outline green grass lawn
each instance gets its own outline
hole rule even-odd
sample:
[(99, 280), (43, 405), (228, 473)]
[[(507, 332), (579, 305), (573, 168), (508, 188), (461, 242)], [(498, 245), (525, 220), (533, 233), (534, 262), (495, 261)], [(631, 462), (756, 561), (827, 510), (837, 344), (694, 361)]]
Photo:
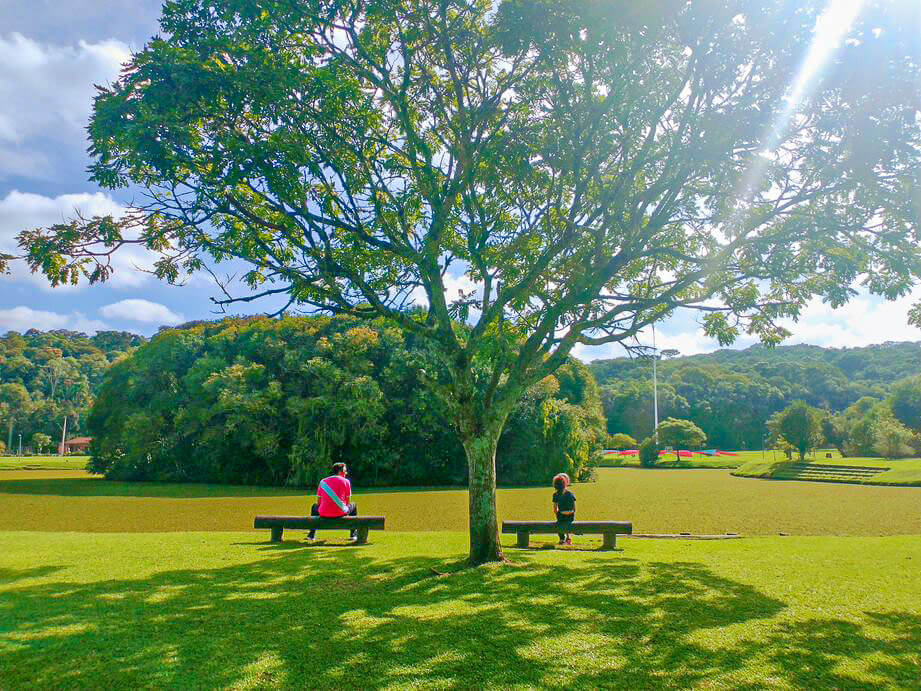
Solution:
[[(577, 537), (574, 549), (551, 549), (554, 536), (534, 536), (534, 550), (513, 549), (514, 536), (504, 536), (513, 565), (462, 569), (466, 549), (467, 493), (457, 489), (357, 490), (360, 513), (386, 515), (388, 531), (372, 533), (369, 547), (346, 546), (340, 533), (307, 546), (300, 531), (287, 531), (284, 544), (270, 544), (267, 532), (250, 530), (255, 513), (304, 514), (312, 500), (303, 489), (109, 482), (79, 470), (10, 470), (0, 474), (0, 688), (97, 687), (527, 688), (570, 687), (919, 688), (921, 656), (921, 489), (795, 482), (764, 482), (731, 476), (729, 470), (601, 468), (597, 482), (574, 485), (579, 518), (632, 520), (636, 533), (737, 533), (762, 537), (714, 541), (620, 539), (620, 552), (599, 552), (600, 537)], [(550, 488), (500, 489), (499, 518), (538, 519), (550, 516)]]
[[(888, 487), (796, 482), (766, 482), (731, 476), (728, 470), (671, 470), (625, 468), (599, 470), (597, 482), (574, 484), (579, 519), (631, 520), (639, 533), (738, 533), (746, 535), (884, 535), (917, 534), (921, 525), (921, 488)], [(84, 531), (91, 532), (152, 532), (198, 530), (249, 530), (255, 514), (306, 514), (313, 499), (306, 490), (200, 485), (110, 482), (79, 471), (12, 471), (0, 474), (0, 530)], [(461, 531), (467, 529), (468, 493), (460, 489), (404, 491), (383, 491), (358, 487), (355, 497), (362, 515), (386, 515), (388, 529), (403, 531)], [(551, 488), (499, 489), (498, 506), (501, 519), (539, 520), (551, 517)]]
[(571, 687), (918, 688), (921, 659), (921, 537), (859, 538), (768, 538), (707, 542), (623, 540), (623, 552), (508, 549), (515, 566), (456, 570), (467, 544), (464, 533), (374, 534), (368, 547), (307, 546), (302, 540), (273, 545), (250, 533), (99, 534), (0, 532), (0, 688), (177, 688), (494, 688)]
[[(669, 453), (661, 457), (656, 468), (709, 469), (734, 469), (754, 461), (781, 460), (783, 457), (782, 453), (769, 450), (744, 450), (731, 452), (736, 456), (710, 456), (696, 455), (689, 458), (680, 458), (676, 460), (673, 453)], [(830, 463), (843, 462), (840, 452), (836, 449), (821, 449), (807, 454), (807, 461), (821, 463)], [(616, 457), (606, 457), (601, 464), (602, 467), (640, 467), (638, 458), (634, 456), (621, 459)], [(826, 458), (826, 454), (831, 454), (831, 459)]]
[[(853, 481), (865, 485), (921, 486), (921, 459), (904, 459), (888, 460), (880, 458), (849, 457), (844, 458), (811, 460), (807, 457), (807, 462), (823, 465), (844, 465), (875, 468), (886, 468), (885, 472), (866, 478)], [(776, 475), (791, 465), (784, 460), (773, 460), (769, 457), (767, 461), (753, 460), (739, 467), (732, 473), (740, 477), (770, 479)]]
[(73, 470), (84, 469), (89, 460), (89, 456), (0, 456), (0, 470), (32, 470), (69, 469)]

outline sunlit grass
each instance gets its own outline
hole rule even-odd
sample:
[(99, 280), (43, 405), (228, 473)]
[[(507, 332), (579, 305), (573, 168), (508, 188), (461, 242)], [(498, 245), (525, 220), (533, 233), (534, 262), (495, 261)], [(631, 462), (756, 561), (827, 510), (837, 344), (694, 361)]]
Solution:
[(0, 533), (0, 688), (275, 687), (344, 688), (498, 688), (551, 686), (572, 688), (731, 687), (762, 688), (909, 688), (917, 685), (921, 615), (919, 569), (921, 537), (867, 538), (766, 538), (719, 542), (626, 541), (623, 553), (508, 549), (515, 566), (458, 570), (467, 543), (464, 533), (379, 534), (364, 548), (307, 547), (302, 541), (272, 545), (250, 533), (192, 533), (156, 534)]
[[(655, 467), (659, 468), (709, 468), (730, 469), (739, 467), (746, 463), (773, 459), (779, 461), (784, 458), (783, 452), (767, 450), (750, 450), (732, 451), (733, 455), (723, 455), (717, 456), (697, 455), (676, 459), (674, 453), (663, 454)], [(840, 462), (842, 457), (838, 449), (818, 449), (807, 454), (807, 461), (812, 462)], [(634, 455), (624, 457), (606, 456), (601, 465), (605, 467), (640, 467), (638, 457)]]
[(70, 469), (75, 470), (84, 469), (89, 460), (89, 456), (58, 456), (0, 456), (0, 470), (52, 469)]
[[(849, 457), (845, 458), (813, 460), (807, 458), (807, 462), (828, 465), (839, 465), (886, 469), (885, 471), (869, 477), (847, 478), (839, 478), (834, 481), (868, 485), (915, 486), (921, 487), (921, 459), (902, 459), (890, 460), (879, 458)], [(792, 465), (784, 460), (767, 460), (767, 461), (755, 460), (742, 465), (732, 473), (738, 476), (748, 478), (773, 479)]]
[[(725, 470), (655, 470), (626, 468), (598, 470), (598, 482), (574, 484), (579, 519), (630, 520), (639, 533), (739, 533), (749, 535), (769, 535), (781, 532), (804, 535), (885, 535), (918, 533), (921, 522), (921, 489), (796, 482), (770, 482), (733, 477)], [(0, 475), (0, 530), (33, 530), (110, 532), (130, 531), (251, 530), (253, 516), (262, 513), (305, 515), (314, 499), (307, 490), (206, 485), (142, 484), (111, 482), (76, 471), (11, 471)], [(466, 491), (459, 489), (388, 492), (357, 487), (355, 497), (361, 514), (387, 516), (387, 530), (466, 530), (468, 499)], [(545, 520), (551, 516), (551, 488), (499, 489), (498, 504), (500, 519)]]

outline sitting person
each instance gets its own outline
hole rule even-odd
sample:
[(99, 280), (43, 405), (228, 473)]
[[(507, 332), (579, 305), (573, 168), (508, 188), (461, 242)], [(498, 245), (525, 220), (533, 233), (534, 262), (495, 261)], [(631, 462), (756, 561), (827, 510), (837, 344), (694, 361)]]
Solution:
[[(357, 516), (357, 506), (351, 502), (351, 484), (347, 477), (347, 467), (345, 463), (339, 462), (332, 465), (333, 475), (327, 477), (319, 482), (317, 494), (317, 502), (311, 506), (311, 516), (318, 516), (328, 518), (339, 518), (345, 516)], [(309, 530), (307, 539), (314, 540), (316, 530)], [(353, 529), (351, 533), (351, 539), (357, 539), (357, 531)]]
[(555, 490), (553, 497), (553, 506), (559, 531), (559, 544), (572, 545), (572, 541), (569, 530), (575, 517), (575, 503), (576, 499), (573, 493), (567, 489), (571, 481), (567, 473), (560, 473), (553, 478), (553, 486)]

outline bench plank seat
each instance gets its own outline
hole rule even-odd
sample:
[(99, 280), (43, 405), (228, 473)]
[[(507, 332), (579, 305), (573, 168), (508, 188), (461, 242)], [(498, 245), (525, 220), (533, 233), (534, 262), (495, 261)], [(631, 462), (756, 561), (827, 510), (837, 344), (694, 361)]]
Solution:
[[(628, 535), (632, 534), (632, 522), (618, 521), (575, 521), (567, 527), (567, 532), (578, 535), (593, 534), (601, 534), (603, 538), (603, 549), (616, 549), (616, 534)], [(559, 526), (556, 521), (503, 521), (502, 534), (517, 534), (518, 538), (517, 547), (525, 547), (529, 546), (529, 537), (531, 533), (544, 534), (555, 534), (559, 532)]]
[(284, 529), (321, 530), (339, 529), (344, 530), (357, 530), (357, 544), (366, 544), (370, 529), (381, 530), (385, 529), (385, 516), (349, 516), (337, 518), (327, 518), (315, 516), (289, 516), (264, 515), (254, 517), (254, 529), (271, 529), (271, 542), (278, 542), (282, 540)]

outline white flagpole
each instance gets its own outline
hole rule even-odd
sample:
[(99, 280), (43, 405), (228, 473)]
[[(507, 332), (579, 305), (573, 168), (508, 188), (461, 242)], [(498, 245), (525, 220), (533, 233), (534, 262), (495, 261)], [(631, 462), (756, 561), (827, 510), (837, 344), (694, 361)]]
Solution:
[(653, 372), (654, 394), (654, 411), (655, 439), (656, 445), (658, 448), (658, 426), (659, 422), (658, 417), (657, 390), (657, 351), (655, 337), (655, 329), (653, 323), (652, 327), (653, 343)]

